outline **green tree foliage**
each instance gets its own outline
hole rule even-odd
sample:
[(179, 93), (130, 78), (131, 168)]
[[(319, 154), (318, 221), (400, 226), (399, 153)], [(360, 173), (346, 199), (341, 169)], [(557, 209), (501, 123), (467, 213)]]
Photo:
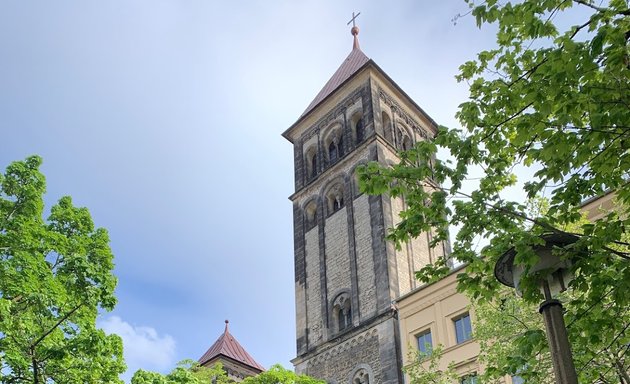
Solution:
[(118, 336), (106, 334), (95, 326), (99, 308), (111, 310), (116, 302), (114, 291), (116, 280), (112, 273), (113, 265), (107, 230), (95, 227), (87, 209), (74, 207), (70, 197), (63, 197), (53, 207), (47, 220), (43, 220), (45, 179), (39, 169), (41, 158), (34, 156), (22, 161), (12, 163), (0, 177), (0, 383), (80, 383), (121, 382), (117, 376), (126, 369), (122, 356), (122, 343)]
[[(164, 375), (158, 373), (139, 370), (135, 373), (132, 379), (132, 384), (232, 384), (235, 382), (229, 378), (223, 369), (222, 365), (218, 363), (211, 367), (202, 367), (196, 362), (189, 360), (185, 360), (179, 364), (171, 373)], [(305, 375), (299, 375), (276, 364), (269, 369), (255, 376), (245, 378), (242, 383), (245, 384), (325, 384), (324, 381), (314, 379)]]
[[(515, 3), (490, 0), (477, 4), (467, 0), (478, 25), (493, 24), (497, 25), (497, 44), (495, 49), (479, 53), (476, 60), (462, 64), (457, 80), (470, 84), (470, 99), (461, 104), (457, 115), (463, 129), (440, 128), (433, 142), (419, 142), (414, 149), (403, 154), (399, 165), (388, 168), (372, 162), (359, 173), (364, 189), (370, 193), (405, 197), (407, 209), (400, 214), (402, 220), (388, 237), (399, 243), (426, 231), (435, 231), (434, 244), (449, 240), (448, 225), (461, 226), (453, 244), (452, 256), (467, 264), (467, 273), (459, 276), (459, 287), (480, 303), (497, 298), (501, 290), (492, 270), (498, 257), (513, 245), (517, 251), (516, 261), (530, 268), (538, 260), (531, 247), (541, 243), (540, 234), (548, 232), (563, 233), (565, 227), (580, 222), (580, 204), (586, 199), (614, 189), (619, 209), (596, 222), (582, 224), (579, 229), (580, 240), (561, 255), (572, 259), (575, 278), (565, 304), (570, 341), (582, 352), (574, 355), (581, 382), (615, 381), (627, 367), (611, 355), (625, 353), (630, 342), (630, 248), (624, 240), (630, 225), (630, 62), (630, 12), (627, 1), (555, 0), (527, 0)], [(515, 170), (527, 166), (534, 175), (523, 183), (523, 193), (530, 199), (540, 195), (550, 197), (548, 210), (535, 216), (528, 214), (526, 203), (509, 199), (505, 191), (518, 185)], [(539, 333), (530, 333), (532, 350), (523, 345), (507, 364), (512, 373), (530, 362), (532, 354), (544, 353)], [(418, 277), (425, 281), (441, 278), (449, 269), (446, 259), (419, 271)], [(523, 300), (535, 306), (541, 298), (533, 278), (523, 282)], [(439, 147), (450, 153), (450, 161), (434, 161)], [(606, 368), (596, 366), (597, 357), (604, 354), (612, 358)], [(489, 244), (479, 252), (475, 248), (481, 238)], [(479, 169), (484, 174), (473, 182)], [(571, 252), (586, 248), (589, 252)]]
[(202, 367), (197, 362), (190, 360), (183, 360), (171, 373), (164, 375), (158, 373), (141, 370), (136, 371), (131, 380), (131, 384), (234, 384), (233, 380), (229, 379), (221, 364), (217, 363), (211, 367)]
[[(483, 375), (484, 382), (495, 382), (507, 373), (520, 375), (526, 382), (533, 382), (542, 384), (555, 382), (554, 378), (548, 374), (552, 369), (542, 317), (538, 315), (537, 305), (517, 297), (512, 289), (501, 287), (492, 301), (484, 300), (474, 300), (473, 305), (476, 316), (474, 336), (481, 346), (480, 361), (487, 367)], [(580, 308), (580, 310), (593, 310), (593, 314), (582, 317), (582, 313), (576, 313), (574, 306), (567, 311), (568, 325), (575, 337), (573, 341), (573, 353), (577, 361), (584, 361), (583, 356), (588, 356), (588, 364), (582, 365), (584, 373), (583, 377), (590, 377), (593, 382), (608, 383), (616, 382), (630, 383), (627, 371), (630, 364), (627, 344), (607, 337), (600, 337), (601, 331), (593, 328), (603, 317), (610, 316), (599, 312), (603, 309), (618, 308), (618, 304), (613, 302), (614, 298), (605, 295), (597, 305), (600, 309), (595, 308)], [(533, 211), (539, 213), (547, 211), (547, 200), (536, 200), (532, 204)], [(559, 297), (564, 302), (571, 302), (579, 292), (567, 291)], [(589, 224), (585, 218), (570, 227), (562, 229), (569, 231), (578, 231), (581, 226)], [(621, 317), (618, 329), (623, 333), (628, 326), (628, 319)], [(625, 243), (630, 239), (630, 235), (626, 234), (621, 238)], [(605, 353), (593, 353), (601, 350)]]
[(411, 351), (407, 361), (413, 362), (403, 369), (410, 379), (410, 384), (451, 384), (458, 381), (459, 378), (452, 364), (448, 364), (446, 368), (442, 369), (443, 346), (439, 345), (428, 353), (423, 353), (410, 347)]
[(472, 304), (475, 312), (474, 337), (479, 342), (481, 351), (479, 361), (486, 367), (481, 377), (481, 382), (488, 383), (494, 383), (507, 374), (513, 375), (518, 374), (528, 383), (549, 384), (555, 383), (555, 379), (551, 373), (552, 367), (543, 325), (542, 319), (538, 312), (538, 305), (527, 303), (515, 296), (513, 291), (504, 286), (497, 294), (496, 300), (476, 302)]
[(315, 379), (305, 375), (299, 375), (290, 370), (283, 368), (281, 365), (277, 364), (272, 366), (269, 370), (263, 372), (255, 376), (249, 377), (244, 380), (242, 384), (325, 384), (325, 381)]

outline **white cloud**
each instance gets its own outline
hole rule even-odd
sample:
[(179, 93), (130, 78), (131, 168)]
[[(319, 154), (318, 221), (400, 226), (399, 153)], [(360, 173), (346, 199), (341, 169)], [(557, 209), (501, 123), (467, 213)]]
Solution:
[(174, 365), (176, 344), (174, 338), (167, 334), (161, 335), (153, 328), (148, 326), (134, 326), (124, 321), (119, 316), (111, 316), (101, 320), (97, 324), (108, 334), (117, 334), (122, 338), (124, 349), (124, 356), (127, 366), (127, 371), (122, 378), (128, 381), (136, 370), (140, 369), (163, 372), (170, 369)]

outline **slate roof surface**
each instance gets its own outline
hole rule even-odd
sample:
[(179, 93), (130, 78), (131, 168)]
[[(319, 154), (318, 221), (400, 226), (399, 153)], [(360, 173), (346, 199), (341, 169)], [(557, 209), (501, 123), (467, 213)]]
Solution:
[(348, 79), (370, 60), (359, 48), (357, 43), (353, 49), (341, 65), (305, 110), (301, 116), (302, 117), (309, 113), (312, 110), (328, 96), (334, 92), (338, 87)]
[(242, 363), (250, 367), (262, 371), (266, 369), (254, 360), (240, 344), (229, 332), (227, 322), (226, 323), (225, 331), (205, 353), (198, 361), (202, 365), (220, 355), (227, 357)]

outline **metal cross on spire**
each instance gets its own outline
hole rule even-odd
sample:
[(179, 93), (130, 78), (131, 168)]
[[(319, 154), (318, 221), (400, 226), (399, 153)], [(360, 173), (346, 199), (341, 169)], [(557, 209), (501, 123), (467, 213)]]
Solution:
[(355, 21), (356, 19), (360, 14), (360, 12), (359, 11), (356, 15), (353, 11), (352, 18), (347, 24), (348, 26), (351, 22), (354, 25), (351, 29), (351, 34), (354, 36), (353, 41), (353, 50), (356, 49), (360, 49), (359, 46), (358, 37), (359, 29), (356, 25)]
[(355, 21), (355, 20), (360, 14), (360, 12), (358, 12), (355, 16), (355, 13), (353, 12), (351, 20), (347, 23), (348, 26), (351, 22), (353, 25), (354, 28), (356, 26)]

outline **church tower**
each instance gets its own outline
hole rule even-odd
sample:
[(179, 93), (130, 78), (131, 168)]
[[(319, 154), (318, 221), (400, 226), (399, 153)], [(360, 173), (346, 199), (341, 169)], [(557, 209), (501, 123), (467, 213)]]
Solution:
[(357, 166), (374, 160), (388, 165), (398, 161), (398, 151), (410, 148), (418, 141), (433, 138), (438, 126), (388, 75), (361, 51), (358, 41), (358, 28), (354, 25), (351, 31), (354, 38), (352, 51), (295, 123), (282, 134), (294, 146), (295, 192), (290, 198), (293, 204), (296, 307), (297, 356), (293, 361), (298, 372), (339, 384), (402, 383), (398, 320), (393, 301), (418, 286), (413, 273), (443, 254), (445, 249), (429, 249), (430, 234), (414, 239), (398, 250), (385, 238), (387, 231), (399, 221), (398, 213), (404, 206), (404, 201), (386, 196), (370, 196), (360, 193), (355, 172)]

